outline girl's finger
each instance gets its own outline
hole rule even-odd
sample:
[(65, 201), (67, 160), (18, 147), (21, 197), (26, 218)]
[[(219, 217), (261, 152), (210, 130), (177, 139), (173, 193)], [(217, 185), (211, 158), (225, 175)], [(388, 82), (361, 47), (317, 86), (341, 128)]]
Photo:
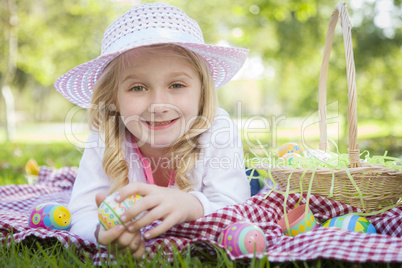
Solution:
[[(125, 211), (124, 215), (119, 216), (123, 223), (127, 223), (131, 221), (131, 219), (137, 219), (138, 216), (145, 211), (148, 211), (152, 209), (157, 206), (160, 202), (158, 199), (153, 196), (152, 198), (150, 197), (145, 197), (138, 200), (135, 204)], [(145, 216), (141, 215), (141, 218)], [(147, 212), (145, 215), (148, 214)]]
[(143, 257), (143, 256), (145, 252), (145, 243), (143, 239), (141, 239), (140, 242), (139, 248), (131, 255), (136, 258), (140, 258)]
[(134, 232), (140, 230), (141, 228), (146, 226), (157, 220), (165, 218), (167, 214), (168, 216), (169, 211), (160, 206), (157, 206), (146, 213), (141, 217), (140, 218), (135, 220), (128, 228), (129, 231)]
[[(126, 230), (117, 238), (117, 239), (115, 242), (117, 241), (119, 248), (127, 248), (127, 247), (131, 248), (131, 245), (134, 239), (140, 240), (141, 238), (141, 233), (139, 232), (133, 233)], [(138, 244), (137, 248), (139, 246)]]
[(130, 244), (128, 246), (130, 250), (131, 253), (133, 253), (137, 251), (140, 247), (141, 245), (142, 235), (141, 237), (141, 232), (136, 232), (131, 238)]
[(123, 225), (119, 224), (108, 230), (106, 230), (102, 227), (100, 227), (99, 235), (98, 236), (98, 243), (106, 246), (111, 243), (115, 240), (125, 231), (125, 227)]
[(134, 182), (127, 185), (120, 190), (115, 196), (115, 201), (120, 202), (124, 200), (128, 197), (132, 195), (139, 194), (143, 196), (145, 196), (149, 194), (153, 187), (155, 187), (154, 185), (150, 185), (145, 183), (138, 182)]
[(159, 225), (149, 231), (147, 231), (144, 235), (145, 239), (151, 239), (160, 235), (164, 233), (178, 223), (177, 218), (174, 214), (170, 214), (167, 218), (162, 221)]

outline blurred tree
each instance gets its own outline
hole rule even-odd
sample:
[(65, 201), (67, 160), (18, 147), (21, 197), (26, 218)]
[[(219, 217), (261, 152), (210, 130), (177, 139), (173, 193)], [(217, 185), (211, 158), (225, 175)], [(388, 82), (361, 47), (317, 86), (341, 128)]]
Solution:
[(18, 37), (17, 33), (18, 21), (17, 6), (15, 0), (10, 0), (6, 1), (1, 1), (5, 9), (2, 13), (4, 21), (4, 33), (3, 37), (4, 45), (2, 48), (5, 52), (3, 63), (0, 67), (2, 71), (0, 86), (5, 103), (6, 125), (6, 136), (7, 140), (12, 141), (15, 137), (15, 103), (13, 94), (10, 87), (12, 81), (15, 76), (16, 71), (18, 44)]
[[(307, 116), (317, 110), (318, 94), (318, 79), (328, 22), (337, 1), (331, 0), (254, 0), (250, 1), (238, 0), (203, 1), (187, 0), (167, 0), (163, 2), (178, 6), (198, 22), (203, 30), (206, 42), (216, 44), (228, 44), (251, 49), (250, 57), (262, 57), (266, 70), (270, 71), (270, 79), (263, 79), (265, 105), (264, 114), (284, 114), (288, 116)], [(51, 0), (17, 0), (19, 18), (18, 47), (20, 56), (17, 65), (17, 75), (13, 85), (28, 92), (39, 107), (43, 108), (47, 98), (54, 91), (52, 84), (58, 76), (75, 66), (99, 55), (103, 31), (114, 19), (130, 7), (116, 1), (72, 0), (57, 1)], [(358, 104), (358, 119), (374, 119), (385, 120), (401, 125), (402, 79), (400, 73), (402, 62), (401, 48), (402, 40), (402, 1), (382, 0), (380, 1), (358, 1), (362, 5), (348, 9), (355, 26), (352, 30), (357, 76)], [(344, 49), (341, 33), (337, 31), (333, 47), (328, 78), (328, 102), (339, 101), (339, 111), (345, 115), (347, 110), (347, 96)], [(381, 12), (380, 3), (391, 3), (393, 11), (388, 14), (392, 22), (390, 27), (380, 27), (377, 16)], [(5, 4), (0, 6), (1, 24), (5, 26)], [(1, 35), (0, 54), (5, 55), (4, 34)], [(0, 76), (4, 77), (4, 62), (0, 61)]]
[(117, 10), (110, 10), (111, 1), (77, 0), (60, 1), (48, 0), (39, 0), (34, 2), (25, 0), (18, 0), (21, 26), (19, 34), (20, 38), (20, 54), (25, 56), (19, 62), (19, 68), (24, 72), (33, 76), (36, 81), (45, 86), (52, 85), (56, 78), (63, 73), (79, 63), (93, 58), (99, 55), (101, 42), (104, 30), (113, 17), (117, 17)]
[[(54, 90), (52, 86), (57, 77), (74, 66), (98, 56), (100, 52), (100, 46), (104, 30), (110, 22), (127, 8), (116, 4), (111, 8), (113, 2), (107, 1), (83, 0), (68, 0), (64, 1), (42, 0), (35, 1), (15, 0), (18, 7), (19, 26), (18, 31), (18, 49), (19, 55), (17, 65), (17, 75), (14, 79), (13, 84), (20, 91), (25, 91), (34, 101), (35, 105), (40, 111), (47, 108), (48, 97)], [(0, 47), (2, 55), (7, 55), (8, 46), (3, 43), (6, 37), (6, 32), (0, 38), (3, 38)], [(0, 68), (0, 75), (4, 79), (8, 65), (2, 61)], [(6, 5), (1, 4), (0, 9), (0, 14), (7, 14)], [(8, 23), (2, 15), (1, 25), (8, 25)], [(9, 0), (1, 0), (6, 2)]]
[[(222, 39), (239, 46), (250, 48), (252, 56), (261, 56), (264, 60), (266, 69), (275, 69), (275, 78), (263, 81), (266, 99), (265, 114), (284, 114), (288, 116), (306, 116), (318, 110), (318, 80), (327, 30), (332, 11), (338, 1), (306, 0), (302, 1), (288, 0), (256, 0), (250, 1), (232, 0), (230, 1), (204, 1), (201, 7), (189, 4), (194, 1), (179, 1), (192, 16), (198, 18), (208, 41), (217, 42)], [(402, 77), (399, 73), (402, 69), (402, 1), (382, 0), (380, 1), (360, 1), (361, 5), (348, 8), (352, 23), (352, 34), (356, 67), (358, 100), (358, 119), (387, 121), (391, 127), (402, 126)], [(347, 89), (345, 56), (340, 25), (338, 25), (332, 51), (327, 86), (328, 103), (338, 101), (340, 115), (346, 118), (347, 108)], [(381, 20), (389, 20), (388, 24), (381, 24)], [(347, 130), (345, 119), (342, 129)]]

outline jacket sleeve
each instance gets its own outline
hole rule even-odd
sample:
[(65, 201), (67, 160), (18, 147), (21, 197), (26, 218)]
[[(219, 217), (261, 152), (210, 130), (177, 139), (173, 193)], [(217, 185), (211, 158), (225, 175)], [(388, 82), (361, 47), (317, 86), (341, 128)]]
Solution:
[(70, 232), (79, 236), (92, 242), (97, 243), (94, 233), (99, 222), (98, 219), (98, 208), (96, 204), (95, 197), (96, 193), (102, 193), (106, 194), (110, 186), (110, 178), (106, 175), (102, 166), (103, 150), (103, 142), (101, 142), (97, 134), (91, 133), (89, 136), (80, 164), (77, 176), (73, 188), (70, 202), (68, 206), (72, 216), (72, 225)]
[(204, 210), (204, 216), (226, 206), (243, 202), (250, 197), (250, 187), (245, 173), (244, 158), (242, 143), (237, 126), (230, 118), (226, 111), (219, 109), (212, 127), (200, 137), (200, 143), (202, 147), (200, 156), (193, 171), (193, 175), (199, 183), (191, 193), (201, 202)]

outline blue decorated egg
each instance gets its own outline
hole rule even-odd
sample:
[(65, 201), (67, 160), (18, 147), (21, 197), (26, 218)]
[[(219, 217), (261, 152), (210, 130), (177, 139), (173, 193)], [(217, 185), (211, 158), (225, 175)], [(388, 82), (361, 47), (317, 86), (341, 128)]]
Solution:
[(46, 229), (51, 230), (51, 229), (60, 230), (69, 230), (71, 223), (71, 215), (67, 207), (59, 203), (45, 203), (39, 205), (33, 209), (29, 217), (28, 222), (28, 226), (32, 228), (42, 229)]
[(279, 146), (278, 153), (278, 157), (282, 157), (286, 154), (295, 153), (301, 155), (302, 155), (302, 150), (298, 144), (293, 142), (283, 144), (280, 148)]
[(341, 216), (330, 219), (325, 222), (321, 227), (335, 227), (343, 230), (350, 231), (365, 233), (376, 233), (375, 227), (365, 218), (357, 215), (347, 215), (345, 216)]
[(261, 253), (265, 251), (266, 247), (266, 240), (265, 236), (263, 232), (259, 227), (252, 223), (246, 222), (236, 222), (229, 226), (223, 230), (218, 238), (218, 243), (224, 246), (229, 251), (231, 255), (236, 256), (253, 253), (255, 248), (256, 253)]

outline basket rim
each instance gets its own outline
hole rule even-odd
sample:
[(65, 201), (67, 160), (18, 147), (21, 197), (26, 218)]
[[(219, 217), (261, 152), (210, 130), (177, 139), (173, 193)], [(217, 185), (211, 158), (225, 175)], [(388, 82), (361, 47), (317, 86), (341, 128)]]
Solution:
[[(258, 170), (262, 170), (274, 172), (281, 172), (290, 174), (291, 173), (304, 173), (302, 172), (310, 173), (314, 172), (318, 175), (330, 175), (334, 174), (335, 176), (339, 175), (343, 175), (347, 174), (346, 168), (329, 168), (325, 167), (309, 168), (298, 167), (284, 166), (278, 166), (272, 167), (261, 165), (257, 165), (255, 168)], [(362, 167), (348, 167), (347, 169), (351, 175), (364, 174), (362, 173), (381, 174), (392, 176), (397, 176), (402, 178), (402, 171), (395, 169), (388, 168), (385, 166), (378, 164), (374, 164), (362, 163)]]

